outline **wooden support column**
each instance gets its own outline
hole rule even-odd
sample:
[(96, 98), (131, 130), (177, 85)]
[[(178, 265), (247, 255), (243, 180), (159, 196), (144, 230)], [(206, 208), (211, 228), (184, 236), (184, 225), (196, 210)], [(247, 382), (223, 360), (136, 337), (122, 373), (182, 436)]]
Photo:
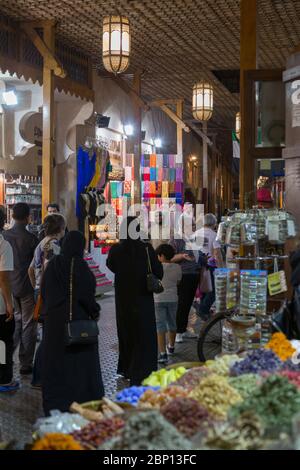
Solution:
[(141, 72), (134, 73), (133, 86), (134, 94), (131, 95), (133, 102), (135, 119), (134, 120), (134, 137), (135, 135), (134, 144), (134, 204), (141, 204), (141, 181), (140, 172), (141, 150), (141, 130), (142, 119), (141, 96)]
[(211, 209), (214, 214), (218, 213), (217, 212), (217, 164), (216, 159), (217, 161), (217, 156), (215, 148), (216, 146), (216, 136), (214, 136), (213, 139), (214, 145), (212, 148), (212, 174), (211, 179), (212, 177), (211, 186)]
[[(182, 126), (180, 126), (177, 122), (177, 147), (178, 163), (183, 163), (183, 131)], [(176, 105), (176, 113), (178, 117), (181, 121), (183, 117), (183, 101), (179, 100)]]
[[(206, 192), (205, 210), (207, 213), (208, 207), (208, 202), (209, 198), (208, 191), (209, 184), (208, 179), (208, 149), (207, 140), (203, 138), (203, 163), (202, 167), (203, 169), (202, 173), (203, 177), (202, 187), (204, 191), (205, 194)], [(205, 121), (204, 120), (202, 130), (203, 128), (203, 132), (207, 137), (207, 122)]]
[(240, 208), (245, 208), (245, 197), (249, 197), (254, 192), (254, 163), (253, 159), (249, 153), (251, 142), (250, 126), (247, 121), (250, 114), (249, 109), (246, 108), (246, 100), (245, 73), (248, 70), (252, 70), (257, 68), (257, 0), (241, 0), (240, 5), (240, 101), (241, 123), (240, 156)]
[[(51, 203), (53, 188), (53, 171), (54, 149), (54, 73), (50, 63), (48, 62), (47, 58), (44, 58), (43, 73), (43, 135), (42, 158), (42, 217), (45, 218), (47, 204)], [(44, 41), (50, 51), (54, 51), (55, 43), (54, 24), (49, 24), (44, 27)]]

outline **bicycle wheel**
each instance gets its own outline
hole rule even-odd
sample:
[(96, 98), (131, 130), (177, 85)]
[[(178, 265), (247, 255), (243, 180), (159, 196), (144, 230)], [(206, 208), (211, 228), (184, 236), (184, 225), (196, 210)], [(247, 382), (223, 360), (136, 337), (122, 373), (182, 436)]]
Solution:
[(207, 360), (215, 358), (217, 354), (220, 354), (222, 350), (222, 329), (225, 318), (225, 314), (218, 314), (210, 320), (204, 324), (200, 332), (200, 335), (198, 341), (198, 354), (200, 362), (204, 362)]

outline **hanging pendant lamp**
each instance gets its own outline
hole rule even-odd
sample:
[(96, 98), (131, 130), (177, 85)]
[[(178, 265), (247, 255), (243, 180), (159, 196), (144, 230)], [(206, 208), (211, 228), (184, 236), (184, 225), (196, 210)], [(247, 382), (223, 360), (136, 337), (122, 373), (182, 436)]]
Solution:
[(212, 117), (213, 109), (213, 88), (212, 84), (206, 81), (202, 80), (193, 86), (192, 112), (194, 118), (200, 121), (208, 121)]
[(109, 16), (105, 16), (103, 20), (103, 34), (102, 51), (103, 65), (107, 71), (116, 74), (124, 72), (129, 67), (130, 47), (130, 25), (129, 20), (127, 17), (120, 15), (111, 15)]

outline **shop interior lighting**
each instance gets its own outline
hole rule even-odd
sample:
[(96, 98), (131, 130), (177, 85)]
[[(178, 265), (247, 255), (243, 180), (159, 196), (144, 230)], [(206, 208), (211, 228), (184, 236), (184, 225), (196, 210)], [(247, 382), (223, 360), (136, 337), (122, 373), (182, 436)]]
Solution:
[(3, 101), (5, 105), (10, 106), (17, 105), (18, 103), (18, 99), (16, 94), (15, 91), (11, 90), (2, 93)]
[(154, 144), (156, 148), (161, 148), (162, 146), (162, 142), (160, 138), (156, 138), (154, 141)]
[(124, 126), (125, 134), (128, 136), (132, 136), (134, 133), (134, 128), (132, 124), (128, 124)]

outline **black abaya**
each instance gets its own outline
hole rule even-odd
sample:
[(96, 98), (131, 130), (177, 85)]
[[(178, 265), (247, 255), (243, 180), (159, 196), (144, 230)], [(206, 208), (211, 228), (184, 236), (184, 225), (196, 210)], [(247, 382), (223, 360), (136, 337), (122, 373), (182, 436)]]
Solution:
[[(43, 303), (43, 310), (44, 326), (42, 348), (42, 381), (43, 405), (46, 416), (52, 410), (68, 411), (73, 400), (81, 403), (102, 398), (104, 394), (99, 357), (98, 344), (93, 345), (65, 347), (64, 339), (65, 324), (68, 320), (69, 312), (69, 284), (67, 280), (69, 276), (69, 265), (64, 256), (60, 255), (55, 257), (50, 261), (44, 274), (41, 288)], [(87, 319), (90, 315), (98, 319), (100, 307), (95, 300), (95, 279), (85, 262), (79, 257), (75, 257), (73, 284), (74, 296), (73, 319)]]
[(146, 247), (148, 247), (153, 273), (161, 280), (163, 276), (163, 269), (151, 245), (138, 240), (126, 240), (112, 247), (108, 255), (107, 266), (115, 275), (115, 292), (116, 312), (119, 346), (119, 359), (118, 372), (130, 379), (131, 385), (138, 385), (153, 371), (157, 369), (157, 342), (155, 312), (153, 295), (147, 291), (146, 279), (148, 270)]

